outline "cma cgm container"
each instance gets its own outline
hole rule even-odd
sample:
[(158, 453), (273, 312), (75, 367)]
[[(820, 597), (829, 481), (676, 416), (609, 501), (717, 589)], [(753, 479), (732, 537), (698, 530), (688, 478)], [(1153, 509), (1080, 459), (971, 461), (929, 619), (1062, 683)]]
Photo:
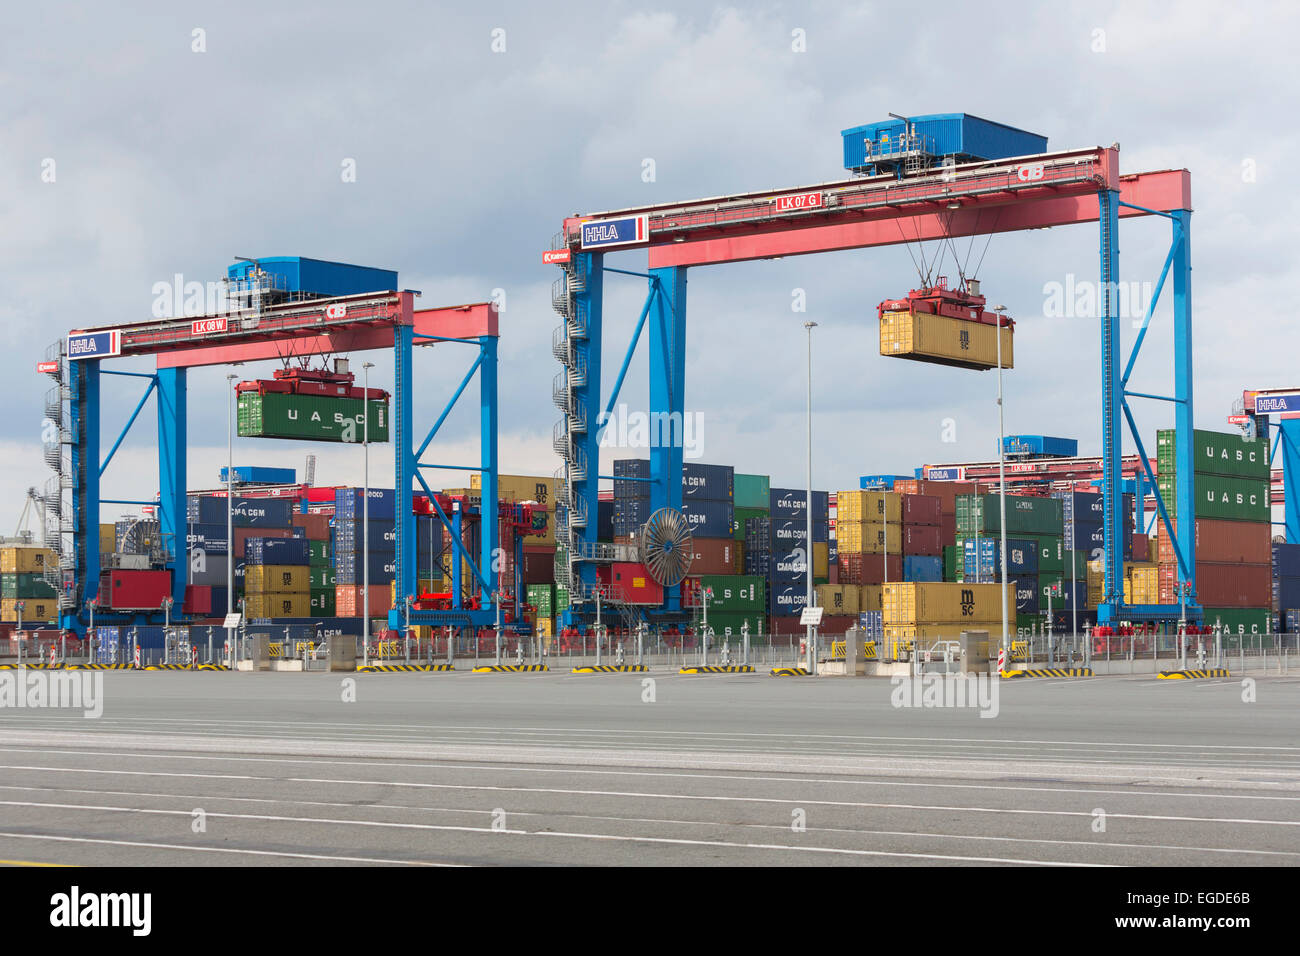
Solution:
[[(733, 534), (734, 509), (730, 500), (712, 500), (684, 499), (681, 510), (694, 535), (712, 538), (729, 537)], [(636, 534), (651, 516), (649, 497), (638, 498), (616, 498), (614, 502), (613, 531), (616, 537)]]
[[(729, 466), (684, 462), (682, 469), (682, 498), (721, 501), (732, 501), (734, 497), (734, 469)], [(633, 479), (650, 479), (650, 461), (645, 459), (615, 459), (613, 469), (615, 498), (626, 497), (649, 497), (649, 482), (644, 480), (616, 480), (620, 478)]]
[(256, 437), (333, 442), (387, 442), (389, 438), (388, 404), (386, 400), (372, 400), (368, 402), (370, 418), (368, 436), (365, 432), (366, 403), (359, 398), (268, 392), (263, 394), (250, 390), (239, 392), (238, 407), (238, 434), (242, 437)]
[[(806, 520), (806, 510), (807, 492), (802, 489), (771, 488), (769, 498), (769, 511), (772, 518)], [(814, 523), (829, 520), (829, 492), (813, 490), (812, 494)]]
[[(236, 496), (232, 504), (233, 525), (237, 528), (288, 528), (292, 526), (293, 501), (287, 498), (248, 498)], [(206, 495), (202, 496), (191, 495), (187, 500), (187, 519), (190, 523), (208, 525), (225, 525), (227, 518), (227, 500), (225, 496)]]

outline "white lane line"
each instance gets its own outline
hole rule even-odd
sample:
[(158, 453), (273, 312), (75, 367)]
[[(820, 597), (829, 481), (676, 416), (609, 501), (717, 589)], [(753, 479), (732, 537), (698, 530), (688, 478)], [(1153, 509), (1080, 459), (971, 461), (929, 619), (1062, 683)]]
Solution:
[[(558, 736), (571, 734), (716, 739), (846, 740), (856, 742), (895, 742), (901, 744), (934, 743), (958, 745), (977, 744), (1000, 746), (1023, 745), (1077, 746), (1112, 750), (1117, 746), (1132, 749), (1180, 749), (1189, 745), (1128, 741), (1097, 741), (1014, 738), (1004, 739), (892, 735), (801, 734), (797, 733), (706, 732), (683, 729), (646, 730), (591, 727), (548, 728), (474, 725), (434, 724), (367, 724), (364, 729), (401, 729), (426, 735), (431, 731), (484, 731), (499, 735)], [(264, 730), (268, 722), (264, 719), (258, 720), (182, 718), (169, 718), (168, 723), (194, 723), (202, 726), (233, 725), (250, 725)], [(1285, 751), (1300, 754), (1300, 746), (1224, 745), (1196, 744), (1199, 750), (1250, 751)], [(277, 721), (276, 726), (301, 726), (309, 730), (336, 727), (356, 731), (359, 722)], [(121, 716), (106, 719), (125, 722), (137, 721), (156, 726), (158, 718)], [(78, 726), (85, 726), (79, 714), (74, 718), (45, 718)], [(1163, 681), (1161, 685), (1184, 683)]]
[[(1083, 817), (1091, 818), (1095, 815), (1090, 811), (917, 804), (881, 802), (822, 800), (724, 795), (667, 794), (652, 792), (494, 786), (486, 785), (421, 783), (396, 783), (389, 781), (360, 781), (325, 778), (285, 778), (285, 782), (430, 790), (449, 790), (500, 793), (600, 797), (619, 799), (652, 799), (673, 801), (771, 804), (937, 812), (1006, 814), (1020, 816)], [(1300, 827), (1300, 821), (1249, 818), (1127, 813), (1107, 813), (1109, 818), (1170, 822), (1213, 823), (1229, 825), (1251, 825), (1285, 827)], [(63, 805), (0, 800), (0, 806), (68, 808)], [(190, 811), (167, 811), (178, 813)]]
[[(1144, 844), (951, 833), (936, 831), (900, 831), (818, 826), (811, 829), (816, 832), (866, 836), (893, 836), (914, 838), (941, 839), (1128, 849), (1174, 850), (1195, 853), (1243, 854), (1261, 856), (1300, 857), (1300, 851), (1257, 850), (1234, 847), (1225, 848), (1171, 844)], [(319, 801), (265, 797), (230, 796), (210, 794), (186, 794), (71, 788), (32, 787), (0, 785), (0, 789), (81, 794), (85, 795), (188, 800), (196, 800), (357, 809), (355, 802)], [(633, 823), (789, 831), (789, 825), (749, 822), (694, 820), (518, 810), (512, 809), (509, 815), (547, 819), (563, 816), (568, 819), (621, 823)], [(477, 816), (492, 813), (481, 809), (383, 804), (366, 804), (365, 809), (423, 813), (445, 813)]]
[[(1109, 865), (1031, 859), (900, 852), (823, 847), (624, 835), (599, 834), (545, 830), (537, 831), (368, 820), (305, 817), (267, 814), (242, 814), (223, 812), (207, 812), (206, 818), (278, 823), (316, 824), (370, 828), (468, 833), (501, 836), (545, 837), (612, 842), (627, 842), (742, 849), (754, 849), (801, 853), (822, 853), (839, 855), (1027, 865), (1100, 867)], [(0, 805), (29, 808), (189, 817), (193, 811), (127, 807), (10, 801), (0, 801)], [(65, 838), (82, 841), (87, 838)], [(0, 837), (13, 835), (0, 832)], [(177, 845), (180, 850), (191, 848)]]
[(281, 852), (261, 850), (195, 846), (149, 842), (23, 833), (0, 831), (0, 838), (95, 844), (153, 849), (246, 855), (355, 863), (440, 867), (458, 867), (462, 864), (302, 853)]
[[(1047, 793), (1160, 797), (1167, 798), (1300, 802), (1300, 796), (1273, 794), (1212, 793), (1196, 791), (1155, 791), (1085, 787), (1078, 788), (859, 779), (789, 775), (723, 774), (461, 763), (434, 763), (343, 759), (349, 767), (377, 767), (440, 771), (461, 770), (490, 772), (663, 778), (671, 780), (706, 780), (879, 787), (890, 788), (953, 789), (1019, 793)], [(340, 761), (284, 757), (232, 757), (141, 752), (59, 751), (0, 748), (0, 750), (42, 755), (55, 754), (93, 757), (134, 757), (164, 760), (284, 764), (337, 767)], [(285, 778), (276, 776), (68, 767), (41, 765), (0, 765), (0, 770), (212, 779), (221, 779), (283, 782)], [(383, 785), (401, 785), (402, 781), (390, 781)]]

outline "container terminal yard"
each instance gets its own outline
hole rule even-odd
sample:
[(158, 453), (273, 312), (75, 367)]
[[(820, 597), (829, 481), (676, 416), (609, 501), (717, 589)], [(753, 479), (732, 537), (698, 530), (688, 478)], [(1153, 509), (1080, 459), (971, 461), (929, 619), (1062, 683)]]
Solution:
[[(1193, 170), (1146, 142), (1092, 146), (1063, 120), (1036, 132), (1040, 111), (897, 113), (866, 99), (806, 152), (832, 159), (767, 190), (724, 164), (712, 195), (682, 199), (665, 157), (654, 189), (544, 189), (549, 219), (510, 218), (533, 237), (526, 277), (550, 311), (505, 304), (506, 265), (478, 262), (472, 291), (376, 244), (295, 245), (255, 222), (237, 249), (203, 239), (204, 306), (135, 315), (87, 306), (61, 323), (15, 377), (38, 390), (44, 473), (15, 503), (16, 533), (0, 538), (0, 864), (72, 866), (809, 866), (1262, 867), (1300, 864), (1300, 492), (1300, 384), (1242, 370), (1230, 403), (1195, 404), (1214, 358), (1194, 336), (1193, 261)], [(857, 284), (854, 326), (828, 322), (825, 311), (785, 315), (785, 367), (760, 379), (789, 413), (746, 458), (690, 448), (703, 390), (735, 367), (699, 357), (687, 296), (703, 325), (722, 275), (747, 283), (786, 260), (856, 268), (887, 257), (915, 268)], [(1086, 235), (1096, 311), (1092, 352), (1060, 357), (1058, 387), (1088, 414), (1068, 427), (1005, 388), (1042, 371), (1038, 308), (981, 269), (990, 239), (1021, 235), (1049, 255), (1060, 237)], [(861, 397), (878, 367), (917, 376), (998, 435), (982, 452), (944, 437), (901, 443), (896, 409)], [(826, 351), (854, 353), (862, 381), (835, 381), (833, 432), (813, 390)], [(550, 421), (534, 453), (513, 425), (541, 407)], [(725, 393), (737, 414), (766, 401), (749, 388)], [(1136, 278), (1151, 289), (1135, 313), (1119, 291)], [(545, 345), (513, 350), (523, 327), (546, 329)], [(1197, 283), (1224, 281), (1208, 254)], [(166, 258), (165, 231), (148, 238)]]

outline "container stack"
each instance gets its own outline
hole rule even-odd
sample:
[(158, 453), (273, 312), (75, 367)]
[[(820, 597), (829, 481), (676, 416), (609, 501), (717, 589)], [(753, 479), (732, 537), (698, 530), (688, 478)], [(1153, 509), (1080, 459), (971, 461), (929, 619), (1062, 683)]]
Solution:
[(300, 618), (311, 616), (310, 579), (310, 544), (306, 538), (275, 538), (251, 537), (246, 541), (245, 568), (245, 614), (252, 620), (293, 617)]
[(766, 570), (755, 572), (750, 570), (746, 559), (747, 541), (747, 522), (752, 518), (770, 518), (770, 477), (765, 475), (747, 474), (737, 472), (734, 476), (733, 507), (733, 535), (739, 546), (737, 556), (737, 573), (766, 575)]
[[(696, 539), (734, 539), (734, 470), (731, 466), (713, 465), (688, 462), (683, 465), (682, 492), (682, 510)], [(636, 535), (650, 516), (650, 462), (645, 459), (622, 459), (614, 461), (613, 535), (616, 541)]]
[[(187, 501), (187, 535), (190, 558), (187, 604), (195, 609), (206, 608), (209, 614), (222, 617), (227, 611), (227, 572), (232, 546), (227, 537), (227, 498), (223, 495), (190, 495)], [(246, 596), (245, 577), (247, 543), (250, 538), (273, 539), (305, 539), (306, 528), (294, 526), (294, 500), (287, 498), (257, 498), (236, 496), (229, 507), (234, 532), (233, 559), (234, 572), (233, 591), (234, 608), (238, 610), (238, 600)], [(119, 549), (147, 551), (156, 545), (149, 543), (157, 532), (144, 522), (118, 523), (117, 538)]]
[[(807, 562), (811, 554), (813, 584), (827, 583), (829, 575), (829, 493), (822, 491), (812, 491), (812, 541), (810, 549), (807, 542), (808, 520), (808, 498), (806, 490), (771, 488), (769, 494), (769, 518), (765, 520), (766, 535), (755, 542), (757, 547), (766, 544), (768, 555), (768, 604), (771, 633), (785, 633), (794, 628), (789, 618), (796, 622), (807, 603)], [(824, 623), (823, 628), (831, 634), (839, 622)], [(763, 528), (765, 519), (750, 519), (750, 523)], [(751, 549), (747, 538), (746, 551)]]
[(766, 631), (766, 610), (767, 606), (766, 581), (762, 577), (750, 575), (705, 574), (685, 579), (682, 594), (683, 607), (699, 611), (698, 617), (702, 620), (706, 594), (708, 623), (718, 637), (739, 638), (746, 623), (750, 634), (755, 636)]
[(536, 633), (543, 641), (546, 647), (550, 647), (550, 640), (555, 634), (554, 618), (556, 610), (555, 584), (535, 583), (526, 585), (526, 603), (535, 609), (532, 623)]
[(1294, 625), (1300, 625), (1300, 544), (1273, 543), (1272, 550), (1273, 598), (1273, 611), (1278, 617), (1280, 628), (1288, 633), (1295, 633)]
[(45, 569), (57, 566), (57, 559), (52, 550), (30, 546), (0, 548), (0, 622), (16, 622), (19, 618), (18, 602), (24, 603), (21, 616), (24, 623), (44, 623), (57, 619), (57, 591), (44, 579)]
[(357, 617), (363, 614), (365, 604), (363, 592), (366, 570), (363, 562), (368, 551), (370, 595), (369, 608), (371, 618), (386, 614), (392, 607), (392, 583), (395, 577), (395, 490), (369, 488), (368, 537), (365, 531), (366, 518), (362, 488), (338, 488), (335, 497), (335, 513), (331, 544), (335, 575), (335, 611), (339, 617)]
[(936, 582), (887, 584), (882, 587), (884, 637), (887, 642), (897, 641), (908, 642), (919, 639), (957, 639), (963, 630), (973, 629), (995, 631), (1001, 624), (1000, 589), (999, 585)]
[[(1266, 633), (1271, 627), (1272, 567), (1269, 449), (1266, 441), (1247, 439), (1240, 435), (1194, 430), (1194, 466), (1196, 539), (1197, 597), (1204, 610), (1206, 624), (1222, 624), (1228, 634)], [(1177, 514), (1176, 432), (1171, 429), (1157, 432), (1157, 484), (1172, 522), (1187, 518)], [(1159, 592), (1161, 603), (1178, 604), (1176, 556), (1167, 532), (1160, 521), (1158, 529)]]

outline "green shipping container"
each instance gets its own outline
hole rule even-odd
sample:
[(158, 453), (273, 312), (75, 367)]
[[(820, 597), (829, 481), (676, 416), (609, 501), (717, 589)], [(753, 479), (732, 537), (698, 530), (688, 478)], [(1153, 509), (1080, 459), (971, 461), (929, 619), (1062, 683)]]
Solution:
[(328, 588), (333, 589), (336, 584), (336, 571), (330, 566), (311, 565), (309, 569), (309, 588), (314, 591)]
[(1036, 541), (1038, 548), (1038, 574), (1060, 574), (1065, 569), (1065, 550), (1063, 544), (1063, 537), (1056, 535), (1027, 535), (1026, 537)]
[(539, 618), (549, 618), (554, 615), (555, 593), (555, 586), (551, 584), (530, 584), (526, 586), (527, 603), (537, 608), (537, 614)]
[(757, 576), (719, 575), (704, 575), (699, 578), (702, 588), (711, 588), (713, 593), (708, 603), (710, 619), (715, 610), (720, 613), (734, 612), (764, 614), (767, 604), (765, 579)]
[(330, 543), (327, 541), (310, 541), (309, 546), (310, 556), (309, 563), (314, 566), (328, 565), (331, 563), (330, 548)]
[[(238, 394), (238, 434), (242, 437), (258, 437), (337, 442), (347, 441), (361, 443), (365, 434), (363, 399), (276, 393), (259, 394), (251, 390)], [(371, 400), (368, 440), (372, 442), (388, 442), (389, 414), (387, 400)]]
[(555, 593), (555, 613), (557, 614), (569, 608), (569, 590), (562, 586), (556, 584)]
[[(730, 641), (733, 650), (739, 650), (737, 642), (742, 638), (742, 627), (747, 621), (750, 638), (754, 639), (765, 630), (765, 617), (762, 611), (736, 612), (714, 612), (711, 608), (708, 617), (709, 626), (713, 629), (717, 642), (726, 639)], [(697, 630), (701, 624), (701, 619), (697, 612), (695, 623)]]
[(958, 576), (962, 571), (958, 564), (958, 558), (959, 548), (954, 545), (944, 545), (943, 550), (943, 577), (945, 581), (956, 582), (962, 579)]
[[(1239, 433), (1221, 433), (1196, 429), (1193, 434), (1195, 446), (1193, 456), (1195, 474), (1268, 480), (1270, 475), (1268, 442), (1257, 439), (1247, 439)], [(1172, 476), (1176, 474), (1176, 432), (1172, 428), (1157, 431), (1157, 476)]]
[[(1063, 535), (1063, 504), (1059, 499), (1025, 496), (1007, 495), (1006, 500), (1007, 524), (1008, 535), (1023, 537), (1029, 535)], [(990, 534), (1001, 530), (999, 495), (959, 495), (955, 501), (956, 531), (958, 536), (971, 537)]]
[(770, 477), (765, 475), (743, 474), (738, 472), (733, 475), (733, 506), (737, 509), (762, 509), (765, 513), (770, 506)]
[[(1023, 635), (1031, 633), (1035, 627), (1042, 633), (1044, 619), (1040, 615), (1028, 614), (1016, 614), (1015, 619), (1015, 627), (1018, 635)], [(1000, 630), (995, 634), (991, 633), (989, 637), (993, 640), (1000, 640)]]
[(1204, 622), (1211, 626), (1219, 623), (1223, 626), (1225, 634), (1242, 635), (1268, 634), (1271, 626), (1271, 610), (1267, 608), (1208, 608), (1204, 608)]
[(733, 536), (735, 540), (742, 542), (745, 538), (745, 524), (748, 519), (769, 517), (769, 512), (768, 508), (735, 507), (733, 517)]
[(333, 587), (317, 589), (313, 588), (310, 592), (310, 607), (313, 615), (332, 617), (336, 615), (336, 591)]
[(1196, 475), (1195, 497), (1197, 517), (1266, 522), (1271, 521), (1270, 494), (1270, 482), (1253, 479), (1236, 478), (1208, 475)]
[(7, 573), (0, 576), (0, 597), (5, 599), (48, 598), (57, 597), (57, 590), (44, 579), (43, 575), (36, 573)]

